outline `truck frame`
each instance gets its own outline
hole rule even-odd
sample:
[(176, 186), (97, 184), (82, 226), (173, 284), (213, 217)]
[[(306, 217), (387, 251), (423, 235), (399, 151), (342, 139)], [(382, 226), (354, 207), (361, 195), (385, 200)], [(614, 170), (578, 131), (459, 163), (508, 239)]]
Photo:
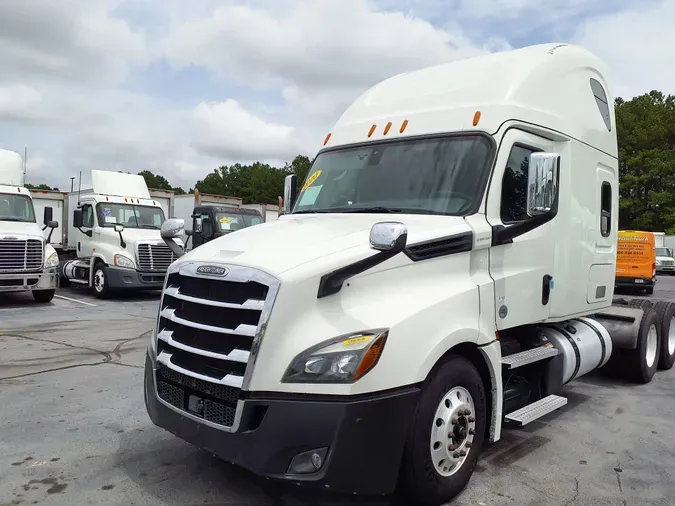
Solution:
[[(563, 385), (597, 369), (642, 383), (650, 382), (657, 368), (670, 369), (675, 361), (675, 339), (669, 338), (675, 303), (613, 300), (618, 228), (618, 156), (613, 99), (604, 63), (583, 48), (566, 44), (544, 44), (435, 66), (395, 76), (372, 87), (351, 103), (327, 137), (298, 193), (294, 175), (285, 179), (284, 214), (278, 220), (212, 241), (180, 257), (168, 269), (155, 330), (148, 345), (144, 385), (146, 409), (154, 424), (199, 447), (262, 476), (353, 494), (388, 494), (398, 490), (416, 504), (439, 505), (463, 491), (486, 444), (500, 440), (503, 428), (525, 425), (566, 405)], [(170, 219), (162, 227), (162, 237), (178, 257), (184, 222)]]

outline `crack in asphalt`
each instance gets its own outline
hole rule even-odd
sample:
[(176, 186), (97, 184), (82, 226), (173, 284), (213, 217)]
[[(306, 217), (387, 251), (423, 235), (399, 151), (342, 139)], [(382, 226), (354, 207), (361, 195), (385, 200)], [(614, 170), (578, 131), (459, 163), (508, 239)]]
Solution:
[(63, 346), (71, 349), (88, 351), (89, 352), (103, 356), (103, 360), (99, 362), (82, 364), (75, 364), (61, 367), (46, 369), (38, 371), (0, 378), (0, 382), (29, 376), (33, 376), (41, 374), (80, 367), (92, 367), (105, 364), (109, 364), (137, 368), (143, 368), (140, 366), (129, 364), (125, 364), (118, 362), (122, 357), (121, 349), (124, 345), (137, 340), (145, 338), (152, 332), (152, 328), (143, 332), (131, 338), (119, 342), (115, 348), (110, 352), (95, 349), (90, 347), (62, 342), (48, 339), (35, 338), (19, 334), (1, 333), (5, 337), (11, 337), (23, 339), (31, 341), (48, 343)]

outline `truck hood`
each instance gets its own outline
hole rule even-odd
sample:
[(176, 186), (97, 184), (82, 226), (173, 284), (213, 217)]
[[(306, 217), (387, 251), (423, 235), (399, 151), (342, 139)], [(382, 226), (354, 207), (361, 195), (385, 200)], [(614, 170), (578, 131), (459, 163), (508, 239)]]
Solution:
[(0, 221), (0, 238), (6, 236), (17, 237), (23, 239), (33, 238), (34, 239), (43, 239), (44, 237), (42, 233), (41, 228), (37, 223), (16, 222), (8, 221)]
[[(152, 243), (165, 244), (160, 234), (160, 230), (154, 229), (125, 228), (122, 233), (122, 236), (126, 242), (130, 244), (143, 243)], [(119, 234), (111, 228), (105, 228), (101, 229), (97, 229), (101, 237), (105, 237), (110, 243), (119, 243)], [(177, 241), (181, 244), (180, 240)]]
[(398, 221), (406, 224), (408, 228), (408, 245), (439, 237), (448, 236), (472, 230), (462, 217), (422, 215), (378, 214), (314, 214), (310, 215), (286, 215), (276, 220), (242, 229), (199, 246), (182, 257), (180, 261), (206, 261), (228, 263), (256, 268), (275, 276), (315, 260), (355, 248), (361, 248), (368, 252), (370, 230), (373, 224), (384, 221)]

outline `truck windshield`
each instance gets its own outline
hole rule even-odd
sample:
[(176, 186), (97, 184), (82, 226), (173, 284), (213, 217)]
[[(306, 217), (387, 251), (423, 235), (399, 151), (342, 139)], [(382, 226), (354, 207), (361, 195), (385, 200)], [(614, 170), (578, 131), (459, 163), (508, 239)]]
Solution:
[(164, 219), (164, 214), (162, 209), (158, 207), (113, 203), (97, 203), (97, 213), (99, 225), (103, 227), (113, 227), (117, 224), (122, 224), (126, 228), (139, 228), (160, 229)]
[(2, 193), (0, 196), (0, 221), (27, 222), (36, 222), (32, 200), (27, 195), (9, 194)]
[(304, 213), (391, 212), (464, 216), (474, 212), (482, 197), (482, 188), (488, 175), (492, 152), (492, 144), (486, 136), (477, 134), (449, 137), (406, 140), (362, 146), (355, 146), (322, 153), (318, 155), (298, 196), (293, 213)]
[(226, 233), (250, 226), (262, 223), (263, 221), (262, 217), (254, 214), (245, 214), (229, 213), (217, 212), (216, 217), (220, 231)]
[(656, 256), (665, 257), (672, 257), (672, 255), (671, 251), (667, 248), (656, 248)]

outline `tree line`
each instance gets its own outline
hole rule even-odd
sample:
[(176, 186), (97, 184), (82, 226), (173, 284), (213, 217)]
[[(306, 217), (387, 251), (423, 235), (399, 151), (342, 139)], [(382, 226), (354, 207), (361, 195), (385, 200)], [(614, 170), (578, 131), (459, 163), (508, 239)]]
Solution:
[[(619, 229), (636, 229), (650, 231), (663, 231), (669, 234), (675, 234), (675, 95), (667, 95), (657, 90), (626, 101), (619, 97), (615, 101), (615, 106), (619, 152), (620, 197), (619, 206)], [(172, 186), (164, 176), (145, 170), (140, 172), (149, 188), (171, 190), (178, 194), (194, 193), (195, 187), (201, 193), (242, 197), (244, 203), (275, 203), (283, 193), (284, 178), (290, 174), (296, 174), (298, 181), (304, 181), (312, 162), (308, 156), (299, 155), (281, 168), (258, 162), (247, 165), (238, 163), (220, 166), (187, 190)], [(47, 190), (49, 186), (42, 184), (26, 187)]]

